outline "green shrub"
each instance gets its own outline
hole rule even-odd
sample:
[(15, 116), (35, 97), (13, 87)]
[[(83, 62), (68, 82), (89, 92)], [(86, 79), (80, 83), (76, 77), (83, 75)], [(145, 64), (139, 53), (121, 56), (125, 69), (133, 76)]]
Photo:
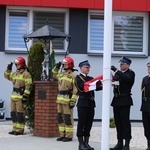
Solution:
[(41, 42), (35, 42), (30, 48), (30, 49), (28, 57), (28, 67), (30, 72), (32, 76), (33, 81), (39, 81), (41, 77), (42, 69), (42, 63), (44, 59), (43, 43)]
[(110, 126), (109, 124), (110, 128), (115, 128), (116, 127), (114, 118), (110, 118)]
[[(28, 68), (30, 73), (32, 77), (32, 81), (34, 82), (35, 81), (39, 81), (41, 77), (42, 69), (42, 63), (44, 59), (43, 43), (41, 42), (35, 42), (30, 48), (28, 58)], [(29, 102), (27, 106), (27, 112), (26, 117), (27, 115), (26, 121), (27, 125), (30, 130), (34, 129), (34, 110), (35, 94), (35, 86), (33, 82), (33, 88), (31, 94), (29, 96)]]

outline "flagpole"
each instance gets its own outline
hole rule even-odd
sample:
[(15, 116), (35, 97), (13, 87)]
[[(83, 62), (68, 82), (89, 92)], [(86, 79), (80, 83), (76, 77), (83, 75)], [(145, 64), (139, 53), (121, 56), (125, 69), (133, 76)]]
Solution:
[(103, 88), (102, 105), (102, 125), (101, 142), (101, 150), (108, 150), (109, 148), (109, 127), (110, 109), (110, 94), (111, 80), (110, 69), (111, 63), (111, 59), (112, 41), (112, 0), (105, 0), (104, 3), (104, 44), (103, 61)]

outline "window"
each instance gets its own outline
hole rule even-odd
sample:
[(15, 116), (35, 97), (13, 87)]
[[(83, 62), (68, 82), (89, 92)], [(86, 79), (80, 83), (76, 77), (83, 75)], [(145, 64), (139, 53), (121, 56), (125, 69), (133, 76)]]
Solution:
[[(148, 14), (146, 13), (123, 12), (113, 12), (112, 25), (112, 54), (124, 54), (143, 55), (147, 55), (148, 47)], [(102, 12), (98, 11), (97, 12), (89, 11), (89, 21), (88, 42), (89, 40), (88, 51), (90, 53), (103, 53), (103, 49), (104, 25), (104, 18)]]
[[(39, 8), (33, 7), (35, 8), (25, 7), (13, 7), (9, 6), (7, 7), (6, 18), (6, 34), (5, 50), (6, 52), (15, 53), (25, 53), (27, 52), (24, 41), (23, 36), (30, 32), (30, 33), (47, 24), (48, 24), (57, 29), (63, 32), (68, 33), (68, 11), (65, 9), (53, 9), (43, 8)], [(53, 47), (56, 51), (65, 52), (67, 46), (67, 42), (65, 41), (64, 43), (64, 39), (54, 39), (53, 42)], [(33, 41), (31, 41), (28, 43), (28, 47), (30, 47)]]
[(11, 48), (13, 49), (20, 50), (20, 51), (26, 48), (25, 47), (24, 41), (22, 37), (23, 37), (23, 35), (27, 34), (28, 27), (28, 23), (27, 12), (21, 12), (9, 11), (8, 23), (7, 42), (7, 49), (11, 49)]
[(89, 34), (88, 36), (89, 40), (88, 44), (89, 42), (88, 48), (89, 46), (89, 51), (95, 52), (99, 52), (101, 51), (102, 53), (103, 49), (103, 45), (104, 31), (104, 14), (102, 13), (98, 13), (92, 12), (94, 13), (90, 13), (89, 25), (88, 29), (89, 27)]
[[(35, 30), (39, 28), (40, 28), (48, 23), (51, 26), (55, 28), (56, 28), (62, 32), (64, 32), (65, 26), (64, 28), (65, 22), (64, 17), (65, 19), (65, 13), (57, 12), (34, 12), (34, 30)], [(52, 43), (53, 43), (53, 47), (56, 51), (57, 48), (57, 50), (61, 50), (64, 49), (64, 42), (63, 44), (64, 39), (54, 39)]]
[(142, 52), (143, 46), (143, 17), (129, 16), (115, 16), (114, 19), (114, 51), (129, 51), (138, 52)]

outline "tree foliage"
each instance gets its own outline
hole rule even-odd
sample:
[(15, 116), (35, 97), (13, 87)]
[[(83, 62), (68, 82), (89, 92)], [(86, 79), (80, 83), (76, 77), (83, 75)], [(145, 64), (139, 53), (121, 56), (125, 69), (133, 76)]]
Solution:
[(29, 96), (29, 101), (27, 107), (26, 122), (29, 129), (32, 130), (34, 129), (34, 110), (35, 94), (35, 88), (34, 81), (39, 81), (41, 77), (42, 69), (42, 63), (44, 59), (43, 43), (41, 42), (35, 42), (30, 48), (28, 56), (28, 68), (31, 75), (32, 76), (33, 86), (31, 94)]

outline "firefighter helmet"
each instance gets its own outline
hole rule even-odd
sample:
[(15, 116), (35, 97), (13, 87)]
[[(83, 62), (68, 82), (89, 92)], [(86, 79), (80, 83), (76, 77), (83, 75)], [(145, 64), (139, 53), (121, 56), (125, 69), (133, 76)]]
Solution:
[(24, 58), (22, 57), (17, 57), (14, 62), (15, 64), (19, 64), (21, 68), (22, 66), (22, 68), (26, 67), (26, 63)]
[(70, 56), (69, 58), (68, 56), (64, 58), (62, 62), (62, 64), (67, 64), (68, 66), (68, 68), (72, 69), (74, 66), (74, 61)]

